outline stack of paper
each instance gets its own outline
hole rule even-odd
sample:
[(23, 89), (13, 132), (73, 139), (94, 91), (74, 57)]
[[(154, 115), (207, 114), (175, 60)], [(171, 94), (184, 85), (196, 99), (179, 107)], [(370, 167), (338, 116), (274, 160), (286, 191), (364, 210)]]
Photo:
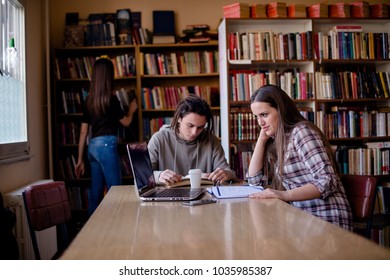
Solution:
[(249, 196), (250, 195), (264, 190), (263, 187), (259, 186), (215, 186), (208, 188), (207, 191), (215, 196), (215, 197), (220, 198), (244, 198)]

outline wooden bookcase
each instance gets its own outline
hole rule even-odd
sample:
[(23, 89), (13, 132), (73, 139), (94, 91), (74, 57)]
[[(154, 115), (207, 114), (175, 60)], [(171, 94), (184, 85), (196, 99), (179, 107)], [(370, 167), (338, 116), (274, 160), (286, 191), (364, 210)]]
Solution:
[[(138, 102), (138, 110), (130, 127), (121, 129), (118, 136), (120, 140), (119, 147), (122, 166), (123, 182), (127, 184), (133, 183), (130, 165), (125, 147), (128, 142), (147, 141), (153, 132), (172, 117), (178, 100), (187, 94), (192, 93), (198, 94), (208, 100), (215, 115), (217, 134), (219, 136), (219, 92), (218, 47), (217, 41), (212, 43), (182, 44), (134, 45), (84, 47), (54, 49), (52, 55), (53, 80), (52, 85), (52, 101), (53, 167), (54, 179), (65, 181), (68, 188), (72, 209), (85, 215), (87, 196), (87, 189), (90, 183), (90, 174), (87, 157), (85, 160), (86, 166), (86, 174), (78, 180), (74, 174), (74, 166), (77, 159), (80, 122), (82, 115), (83, 99), (88, 92), (93, 62), (97, 57), (105, 56), (113, 60), (116, 69), (115, 88), (118, 92), (135, 91)], [(174, 67), (178, 67), (178, 72), (163, 72), (163, 69), (171, 71)], [(167, 99), (170, 93), (175, 93), (175, 100)], [(148, 65), (154, 65), (156, 72), (150, 72)], [(177, 57), (177, 64), (172, 61), (173, 56)], [(151, 107), (150, 102), (160, 105)], [(151, 124), (156, 126), (151, 130)], [(149, 105), (145, 105), (148, 99)]]
[[(232, 169), (236, 170), (239, 177), (245, 179), (245, 174), (259, 131), (258, 124), (251, 115), (249, 99), (250, 94), (263, 83), (278, 84), (288, 92), (304, 115), (315, 123), (327, 135), (337, 154), (343, 173), (350, 174), (372, 174), (378, 177), (380, 182), (390, 181), (388, 163), (382, 162), (386, 151), (390, 145), (390, 54), (389, 47), (390, 21), (386, 19), (253, 19), (229, 19), (222, 20), (218, 30), (219, 36), (221, 111), (221, 142)], [(335, 26), (361, 26), (362, 31), (345, 31), (340, 38), (346, 35), (346, 40), (335, 40), (329, 32)], [(367, 44), (360, 43), (362, 38), (367, 38)]]
[[(190, 93), (195, 93), (203, 97), (210, 105), (214, 114), (215, 124), (219, 124), (219, 88), (218, 43), (199, 43), (197, 44), (168, 44), (140, 45), (139, 50), (140, 63), (143, 67), (140, 68), (139, 83), (139, 91), (141, 94), (141, 104), (142, 108), (140, 117), (143, 121), (142, 139), (145, 141), (149, 140), (152, 134), (157, 131), (162, 124), (170, 122), (179, 100)], [(219, 126), (216, 126), (215, 134), (219, 137)]]

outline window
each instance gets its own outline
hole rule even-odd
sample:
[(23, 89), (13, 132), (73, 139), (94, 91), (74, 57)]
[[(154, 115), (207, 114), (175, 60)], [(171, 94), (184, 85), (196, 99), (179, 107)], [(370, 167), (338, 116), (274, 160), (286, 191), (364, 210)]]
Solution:
[(0, 109), (0, 163), (5, 163), (26, 158), (29, 154), (29, 148), (27, 131), (26, 96), (25, 61), (25, 18), (23, 5), (18, 0), (1, 0), (0, 11)]

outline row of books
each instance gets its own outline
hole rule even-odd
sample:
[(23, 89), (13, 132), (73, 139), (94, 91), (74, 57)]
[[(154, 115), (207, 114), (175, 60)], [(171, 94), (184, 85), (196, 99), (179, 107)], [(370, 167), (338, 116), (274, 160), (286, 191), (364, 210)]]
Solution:
[(355, 68), (359, 72), (350, 71), (332, 72), (328, 73), (322, 72), (315, 72), (315, 95), (317, 99), (348, 99), (371, 98), (390, 98), (390, 72), (376, 72), (374, 68), (360, 67), (356, 66)]
[(389, 142), (372, 142), (362, 146), (357, 147), (345, 146), (341, 146), (336, 149), (336, 157), (340, 167), (342, 174), (367, 175), (388, 175), (390, 171), (389, 167), (390, 167), (389, 155), (390, 147)]
[(281, 32), (275, 33), (271, 31), (257, 30), (250, 30), (250, 29), (245, 32), (230, 32), (228, 35), (228, 56), (229, 60), (305, 60), (313, 58), (312, 47), (312, 31), (289, 33), (283, 33)]
[(158, 131), (164, 124), (170, 124), (172, 121), (172, 117), (166, 117), (150, 118), (144, 117), (143, 120), (143, 133), (144, 141), (148, 141), (154, 133)]
[(372, 228), (371, 230), (370, 239), (374, 242), (385, 248), (390, 248), (390, 226), (385, 226), (387, 227), (379, 228)]
[(332, 106), (332, 112), (328, 113), (324, 113), (323, 111), (318, 111), (316, 117), (316, 124), (328, 138), (332, 139), (358, 137), (381, 137), (390, 136), (390, 108), (386, 107), (368, 111), (367, 109), (363, 109), (359, 107), (347, 106)]
[(377, 198), (376, 202), (377, 206), (375, 208), (375, 213), (382, 214), (390, 214), (390, 184), (389, 182), (385, 182), (377, 186)]
[(237, 178), (241, 179), (242, 180), (247, 180), (247, 174), (249, 166), (253, 152), (251, 151), (238, 151), (232, 155), (232, 160), (231, 162), (232, 170), (235, 171)]
[(132, 11), (129, 9), (119, 9), (115, 12), (101, 13), (90, 13), (87, 19), (79, 19), (78, 13), (66, 13), (66, 20), (64, 46), (67, 47), (94, 46), (111, 46), (125, 44), (141, 44), (149, 43), (151, 38), (144, 28), (142, 30), (141, 21), (142, 13), (137, 11)]
[(76, 159), (78, 157), (72, 154), (71, 154), (62, 159), (59, 160), (59, 171), (58, 169), (59, 174), (59, 178), (68, 179), (72, 180), (76, 179), (75, 171), (75, 167), (77, 162)]
[(370, 5), (367, 1), (359, 1), (357, 2), (347, 3), (341, 2), (328, 4), (324, 3), (319, 3), (308, 6), (300, 4), (292, 4), (288, 5), (284, 2), (273, 2), (266, 4), (258, 4), (236, 3), (223, 6), (223, 13), (225, 18), (292, 18), (296, 17), (303, 18), (352, 18), (389, 18), (389, 6), (384, 3)]
[(389, 34), (385, 32), (364, 32), (360, 31), (356, 32), (341, 31), (332, 29), (328, 32), (319, 32), (314, 34), (314, 44), (315, 58), (320, 59), (390, 59), (389, 44)]
[(202, 86), (197, 85), (193, 86), (186, 86), (176, 87), (170, 86), (164, 87), (156, 86), (152, 88), (142, 88), (141, 97), (142, 104), (142, 108), (147, 110), (154, 109), (175, 109), (180, 101), (191, 94), (197, 95), (201, 97), (212, 107), (219, 106), (219, 92), (218, 88), (207, 86)]
[(256, 116), (255, 116), (250, 112), (231, 112), (230, 117), (231, 133), (230, 133), (232, 141), (240, 141), (244, 140), (253, 141), (257, 140), (260, 130), (257, 120)]
[(219, 72), (218, 61), (218, 51), (187, 51), (185, 52), (174, 52), (166, 54), (162, 53), (141, 53), (142, 63), (141, 74), (152, 75), (168, 75), (191, 74), (204, 74), (217, 73)]
[(61, 108), (60, 112), (64, 114), (75, 114), (82, 113), (83, 111), (83, 101), (85, 97), (88, 93), (86, 89), (82, 88), (79, 90), (71, 90), (67, 91), (63, 90), (61, 93)]
[[(65, 91), (64, 89), (61, 93), (61, 100), (59, 103), (61, 107), (59, 111), (64, 114), (81, 114), (83, 111), (83, 107), (84, 101), (88, 94), (88, 90), (85, 88), (80, 88), (78, 89), (72, 89)], [(115, 90), (115, 94), (120, 102), (121, 107), (124, 112), (127, 112), (129, 103), (134, 99), (136, 94), (135, 89), (121, 88)]]
[(313, 73), (299, 72), (298, 68), (294, 68), (281, 71), (272, 69), (268, 70), (230, 70), (230, 81), (232, 89), (230, 97), (232, 101), (250, 101), (250, 96), (255, 90), (264, 85), (271, 84), (280, 86), (292, 99), (299, 100), (303, 100), (312, 99), (314, 95), (313, 88)]
[(74, 144), (72, 145), (78, 144), (79, 140), (80, 132), (80, 122), (61, 122), (59, 125), (59, 136), (58, 140), (60, 145), (65, 145)]
[(71, 210), (84, 210), (88, 208), (88, 189), (84, 187), (76, 186), (67, 186), (67, 190), (68, 198)]
[[(63, 145), (77, 145), (79, 141), (80, 129), (80, 122), (61, 122), (59, 125), (58, 144)], [(136, 141), (137, 137), (131, 127), (123, 127), (121, 126), (118, 130), (118, 141), (123, 142)], [(89, 144), (90, 134), (87, 137), (86, 143)]]
[[(246, 111), (234, 110), (230, 111), (231, 138), (232, 141), (256, 141), (258, 137), (260, 132), (260, 128), (256, 117), (250, 112)], [(305, 108), (299, 108), (300, 112), (307, 120), (314, 122), (314, 113), (311, 109)]]
[[(92, 71), (95, 60), (99, 58), (88, 56), (90, 57), (83, 56), (85, 57), (77, 57), (57, 58), (53, 61), (55, 61), (55, 73), (57, 79), (91, 79)], [(136, 72), (136, 68), (135, 57), (130, 54), (123, 54), (115, 56), (109, 58), (113, 62), (114, 68), (114, 73), (116, 78), (124, 77), (135, 76)]]
[[(163, 125), (167, 124), (171, 124), (172, 120), (172, 117), (161, 117), (157, 118), (143, 118), (143, 129), (144, 141), (148, 141), (154, 133), (158, 131)], [(213, 132), (215, 136), (220, 137), (221, 133), (220, 132), (220, 116), (218, 115), (213, 115), (213, 122), (214, 126), (213, 128)]]

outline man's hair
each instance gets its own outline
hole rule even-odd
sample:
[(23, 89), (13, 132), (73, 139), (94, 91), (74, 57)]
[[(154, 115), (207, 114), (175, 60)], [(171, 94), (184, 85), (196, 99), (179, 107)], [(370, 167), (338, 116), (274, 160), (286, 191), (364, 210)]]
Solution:
[(205, 100), (198, 96), (194, 94), (190, 94), (189, 96), (184, 99), (180, 101), (176, 109), (171, 125), (171, 129), (178, 133), (179, 133), (179, 120), (191, 113), (194, 113), (206, 117), (207, 124), (204, 130), (209, 132), (207, 133), (213, 133), (213, 118), (212, 113), (210, 107)]

